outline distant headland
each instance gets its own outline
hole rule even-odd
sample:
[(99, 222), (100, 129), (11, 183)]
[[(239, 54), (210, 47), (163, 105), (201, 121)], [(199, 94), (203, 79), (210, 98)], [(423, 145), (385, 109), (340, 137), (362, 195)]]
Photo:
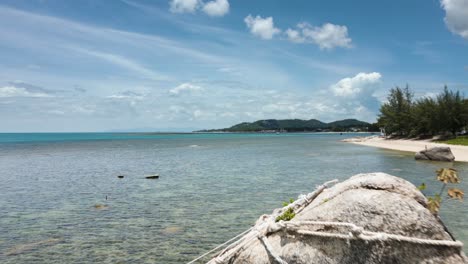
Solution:
[(348, 119), (340, 120), (328, 123), (323, 122), (316, 119), (305, 120), (297, 119), (285, 119), (281, 120), (273, 119), (267, 119), (265, 120), (260, 120), (253, 122), (245, 122), (237, 124), (228, 128), (218, 129), (211, 129), (195, 131), (196, 132), (261, 132), (265, 133), (284, 132), (372, 132), (379, 131), (377, 125), (354, 119)]

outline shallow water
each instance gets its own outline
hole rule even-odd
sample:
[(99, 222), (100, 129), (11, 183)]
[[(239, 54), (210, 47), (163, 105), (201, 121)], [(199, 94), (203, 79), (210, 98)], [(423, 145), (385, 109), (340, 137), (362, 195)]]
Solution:
[[(425, 193), (433, 194), (441, 187), (435, 180), (435, 170), (447, 163), (416, 162), (411, 154), (338, 142), (346, 136), (317, 134), (220, 134), (166, 135), (120, 134), (44, 134), (39, 136), (32, 134), (20, 135), (0, 134), (0, 192), (0, 263), (183, 263), (245, 230), (261, 215), (281, 206), (282, 201), (313, 190), (316, 185), (333, 178), (344, 179), (357, 173), (380, 171), (402, 177), (417, 185), (424, 182), (429, 186)], [(459, 240), (468, 243), (467, 202), (447, 201), (442, 204), (441, 216), (446, 224)], [(468, 163), (453, 163), (462, 178), (468, 173)], [(162, 176), (157, 180), (146, 180), (143, 176), (156, 173)], [(463, 180), (459, 187), (468, 191), (468, 180)], [(118, 179), (116, 175), (124, 175), (125, 179)]]

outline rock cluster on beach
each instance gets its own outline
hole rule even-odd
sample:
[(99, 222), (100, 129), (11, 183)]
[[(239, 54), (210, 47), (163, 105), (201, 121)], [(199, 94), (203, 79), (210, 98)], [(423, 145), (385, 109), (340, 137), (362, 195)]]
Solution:
[(415, 155), (415, 159), (418, 160), (442, 161), (451, 162), (455, 160), (455, 158), (452, 152), (451, 151), (450, 147), (434, 147), (432, 148), (426, 149), (416, 153)]
[[(414, 185), (403, 179), (383, 173), (358, 174), (322, 192), (290, 221), (290, 225), (305, 223), (304, 221), (350, 223), (357, 225), (359, 232), (378, 232), (377, 240), (364, 240), (360, 235), (352, 236), (356, 229), (351, 231), (343, 226), (336, 226), (324, 224), (317, 224), (304, 227), (308, 231), (302, 233), (297, 230), (284, 228), (271, 231), (265, 236), (268, 243), (259, 239), (254, 239), (222, 263), (257, 263), (262, 264), (283, 262), (290, 263), (444, 263), (468, 263), (460, 243), (453, 240), (438, 216), (432, 214), (427, 207), (427, 199)], [(418, 243), (418, 239), (443, 241), (449, 243), (459, 243), (453, 246)], [(415, 240), (410, 242), (396, 239), (386, 239), (385, 234), (399, 235)], [(336, 234), (331, 236), (326, 234)]]

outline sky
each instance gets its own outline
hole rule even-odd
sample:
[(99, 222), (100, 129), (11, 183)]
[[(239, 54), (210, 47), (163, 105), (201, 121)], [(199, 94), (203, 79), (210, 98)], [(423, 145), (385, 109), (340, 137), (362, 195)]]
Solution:
[(330, 0), (324, 1), (298, 0), (294, 1), (274, 0), (104, 0), (100, 1), (26, 0), (0, 0), (0, 132), (78, 132), (139, 130), (158, 131), (183, 131), (228, 127), (240, 122), (263, 119), (312, 118), (327, 122), (348, 118), (354, 118), (370, 122), (376, 121), (380, 104), (385, 101), (389, 88), (409, 85), (416, 97), (435, 96), (445, 85), (468, 96), (468, 0), (362, 0), (352, 1)]

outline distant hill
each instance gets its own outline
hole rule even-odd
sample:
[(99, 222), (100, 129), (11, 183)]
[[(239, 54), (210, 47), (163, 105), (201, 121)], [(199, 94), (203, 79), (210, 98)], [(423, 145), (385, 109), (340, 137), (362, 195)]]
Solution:
[(372, 125), (369, 123), (353, 119), (348, 119), (336, 121), (329, 123), (325, 123), (315, 119), (306, 120), (296, 119), (286, 119), (282, 120), (270, 119), (265, 120), (261, 120), (253, 122), (245, 122), (226, 128), (222, 129), (202, 130), (197, 132), (255, 132), (270, 131), (268, 132), (277, 131), (297, 132), (326, 131), (347, 131), (351, 130), (358, 131), (367, 131)]
[(329, 128), (338, 127), (344, 128), (359, 127), (369, 127), (370, 125), (369, 123), (362, 121), (361, 121), (354, 119), (346, 119), (342, 120), (331, 122), (327, 124)]

